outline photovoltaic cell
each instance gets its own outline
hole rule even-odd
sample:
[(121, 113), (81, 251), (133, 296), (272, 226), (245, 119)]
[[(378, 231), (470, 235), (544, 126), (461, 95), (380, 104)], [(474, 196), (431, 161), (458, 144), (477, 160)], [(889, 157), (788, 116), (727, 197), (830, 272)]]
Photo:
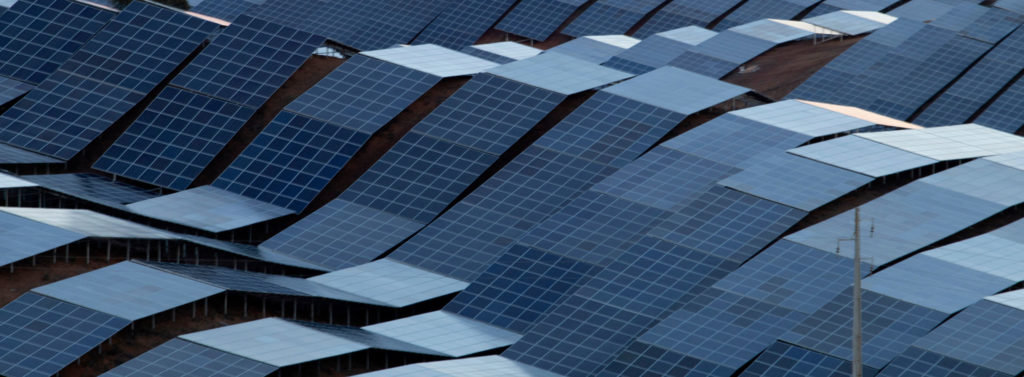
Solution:
[(439, 46), (431, 44), (420, 45), (363, 52), (363, 54), (381, 60), (441, 77), (451, 77), (472, 75), (491, 68), (497, 67), (498, 64)]
[(499, 356), (481, 356), (483, 357), (466, 358), (408, 365), (359, 375), (365, 377), (469, 377), (482, 376), (521, 377), (558, 377), (559, 375), (523, 364), (515, 362)]
[(186, 189), (254, 113), (255, 109), (174, 87), (166, 87), (140, 116), (94, 164), (94, 168), (107, 172), (163, 187), (179, 190)]
[(415, 39), (416, 44), (432, 43), (455, 49), (459, 49), (472, 44), (499, 20), (504, 13), (515, 4), (515, 0), (470, 0), (454, 2), (437, 16)]
[[(775, 342), (742, 373), (739, 377), (751, 377), (796, 374), (796, 376), (839, 377), (847, 376), (852, 367), (849, 361), (816, 352), (784, 342)], [(872, 367), (864, 367), (865, 375), (876, 372)]]
[(131, 262), (122, 262), (117, 264), (33, 289), (33, 292), (134, 321), (223, 292), (223, 289)]
[(545, 41), (580, 7), (587, 3), (587, 0), (525, 0), (519, 2), (495, 27), (496, 29), (538, 41)]
[(112, 18), (114, 14), (80, 3), (61, 0), (41, 0), (37, 1), (18, 1), (9, 9), (0, 14), (0, 56), (6, 57), (0, 64), (0, 75), (37, 84), (42, 82), (95, 34)]
[(600, 0), (589, 7), (566, 28), (564, 34), (579, 37), (586, 35), (623, 34), (629, 30), (649, 13), (666, 1), (662, 0)]
[(399, 65), (386, 62), (360, 54), (352, 57), (295, 100), (286, 106), (287, 110), (366, 133), (375, 132), (435, 85), (442, 78)]
[(452, 357), (461, 357), (507, 346), (519, 339), (519, 335), (484, 323), (442, 311), (437, 311), (363, 327), (367, 331), (421, 347)]
[(8, 126), (0, 135), (9, 143), (63, 159), (71, 158), (140, 101), (168, 75), (216, 28), (215, 24), (168, 9), (143, 3), (132, 4), (119, 14), (101, 31), (68, 60), (62, 67), (1, 118)]
[(939, 161), (888, 145), (876, 142), (856, 135), (852, 135), (819, 143), (812, 144), (791, 150), (790, 153), (810, 159), (874, 177), (880, 177), (912, 169), (934, 164)]
[(216, 187), (298, 212), (302, 211), (321, 191), (370, 137), (370, 135), (285, 111), (278, 115), (211, 185)]
[(501, 42), (473, 45), (465, 48), (461, 50), (462, 52), (501, 64), (505, 64), (535, 56), (542, 52), (542, 50), (515, 42), (507, 41), (509, 42)]
[(715, 30), (722, 30), (768, 18), (788, 20), (793, 19), (799, 14), (819, 2), (819, 0), (762, 0), (758, 1), (748, 1), (732, 12), (715, 26)]
[[(1020, 341), (1024, 326), (1024, 313), (1018, 308), (1004, 305), (992, 300), (1003, 296), (1012, 296), (1020, 293), (1009, 293), (990, 297), (969, 307), (943, 324), (915, 343), (914, 347), (923, 350), (1012, 375), (1024, 367), (1024, 359), (1021, 352), (1024, 347), (1024, 342)], [(913, 348), (902, 355), (914, 359), (920, 360), (920, 356), (914, 354)], [(899, 365), (899, 358), (892, 364)]]
[(660, 33), (647, 37), (639, 43), (608, 60), (604, 65), (619, 70), (636, 74), (644, 73), (666, 65), (694, 46), (712, 37), (717, 33), (695, 26), (689, 26)]
[(741, 0), (729, 0), (710, 2), (699, 0), (673, 0), (661, 9), (633, 35), (639, 38), (645, 38), (653, 34), (686, 26), (697, 26), (704, 27), (721, 15), (725, 13), (730, 9), (741, 2)]
[(32, 85), (17, 80), (0, 77), (0, 104), (5, 104), (18, 98), (36, 87)]
[(134, 203), (128, 205), (129, 210), (137, 214), (209, 231), (215, 233), (238, 228), (293, 214), (291, 210), (229, 192), (210, 186), (200, 186), (195, 188)]
[(129, 203), (150, 199), (156, 197), (155, 193), (150, 190), (146, 190), (121, 182), (111, 181), (109, 177), (90, 173), (71, 173), (67, 174), (45, 175), (33, 175), (27, 178), (43, 187), (66, 195), (114, 208), (120, 208)]
[(259, 107), (289, 78), (324, 41), (323, 37), (247, 16), (240, 16), (222, 32), (180, 73), (170, 83), (174, 85), (252, 107)]
[(178, 338), (205, 346), (234, 354), (277, 367), (282, 367), (355, 352), (371, 348), (367, 345), (277, 318), (267, 318), (259, 320), (183, 335)]
[[(101, 375), (105, 377), (145, 377), (177, 373), (200, 377), (264, 377), (278, 369), (274, 366), (222, 351), (183, 340), (175, 338)], [(216, 0), (205, 0), (204, 3), (218, 1)]]
[(742, 172), (720, 181), (721, 185), (759, 197), (807, 211), (811, 211), (827, 203), (872, 181), (872, 177), (852, 172), (786, 153), (774, 153), (759, 160), (757, 164)]
[(1024, 80), (1019, 80), (1013, 84), (981, 113), (973, 122), (998, 130), (1009, 132), (1015, 132), (1021, 128), (1024, 124), (1016, 115), (1024, 110)]
[(719, 78), (724, 76), (741, 65), (775, 46), (777, 43), (769, 41), (756, 37), (731, 31), (725, 31), (711, 38), (692, 48), (669, 63), (670, 65), (715, 78)]
[(1020, 67), (1013, 63), (1024, 53), (1024, 31), (1018, 31), (1011, 34), (988, 53), (962, 77), (958, 80), (937, 99), (927, 107), (921, 115), (914, 119), (915, 123), (927, 126), (935, 126), (965, 122), (991, 98), (992, 98), (1020, 72)]
[(992, 377), (1010, 377), (1014, 374), (1004, 373), (965, 361), (915, 347), (911, 347), (894, 360), (877, 375), (881, 377), (942, 377), (965, 376)]
[(632, 77), (634, 75), (608, 68), (566, 55), (554, 52), (548, 52), (535, 57), (507, 64), (488, 70), (490, 74), (566, 95), (570, 95), (587, 90), (597, 88)]
[(81, 234), (54, 226), (33, 221), (29, 219), (4, 212), (0, 214), (0, 239), (4, 240), (0, 244), (0, 265), (6, 265), (77, 241), (87, 237)]
[(597, 64), (601, 64), (607, 61), (614, 56), (636, 45), (640, 40), (624, 35), (602, 35), (600, 36), (585, 36), (559, 45), (549, 49), (548, 51), (562, 54)]
[[(974, 270), (924, 255), (917, 255), (887, 268), (865, 279), (863, 283), (864, 289), (879, 293), (908, 302), (952, 314), (976, 302), (983, 297), (999, 292), (1012, 285), (1013, 281)], [(956, 279), (949, 279), (954, 275)]]
[(31, 164), (60, 164), (62, 161), (40, 154), (16, 147), (5, 144), (0, 144), (0, 163)]
[(858, 35), (875, 31), (895, 21), (897, 18), (882, 13), (867, 11), (863, 8), (850, 8), (863, 10), (857, 10), (845, 11), (836, 9), (835, 11), (818, 11), (824, 8), (828, 8), (826, 0), (825, 4), (820, 5), (811, 12), (814, 16), (805, 17), (803, 21), (848, 35)]
[(205, 15), (214, 17), (231, 22), (250, 9), (258, 5), (258, 2), (246, 0), (204, 0), (191, 8), (191, 11)]
[(309, 278), (310, 281), (319, 283), (342, 291), (358, 293), (389, 304), (396, 307), (402, 307), (461, 291), (469, 284), (426, 271), (389, 259), (382, 259), (376, 261), (334, 272)]
[(74, 209), (41, 208), (21, 207), (1, 207), (0, 211), (29, 219), (41, 223), (50, 225), (83, 235), (91, 237), (106, 238), (133, 238), (163, 240), (175, 239), (176, 237), (171, 233), (110, 216), (88, 210)]
[(0, 309), (0, 327), (3, 331), (0, 337), (0, 373), (11, 376), (28, 377), (41, 377), (54, 375), (128, 325), (131, 321), (33, 293), (26, 293)]

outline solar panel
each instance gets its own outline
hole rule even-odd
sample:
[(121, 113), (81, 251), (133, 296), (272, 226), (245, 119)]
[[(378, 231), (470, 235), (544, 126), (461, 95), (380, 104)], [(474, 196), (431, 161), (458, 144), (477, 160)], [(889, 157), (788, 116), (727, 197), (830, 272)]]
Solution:
[(88, 210), (68, 209), (1, 207), (0, 211), (33, 220), (42, 223), (50, 225), (91, 237), (108, 238), (132, 238), (166, 240), (176, 238), (171, 233)]
[[(998, 292), (1012, 285), (1013, 281), (967, 268), (924, 255), (917, 255), (874, 274), (863, 281), (864, 289), (879, 293), (908, 302), (952, 314), (976, 302), (981, 298)], [(957, 279), (949, 279), (953, 275)]]
[(670, 65), (715, 78), (719, 78), (724, 76), (741, 65), (775, 46), (778, 43), (732, 31), (725, 31), (692, 48), (669, 63)]
[(134, 203), (128, 205), (129, 210), (137, 214), (209, 231), (215, 233), (238, 228), (293, 214), (291, 210), (245, 197), (210, 186), (200, 186), (195, 188)]
[(0, 77), (0, 104), (5, 104), (14, 100), (29, 92), (31, 90), (35, 88), (33, 85), (19, 81)]
[(1021, 96), (1024, 96), (1024, 81), (1019, 80), (1013, 84), (987, 107), (973, 122), (998, 130), (1009, 132), (1015, 132), (1021, 128), (1024, 124), (1016, 115), (1024, 109), (1024, 101)]
[(348, 354), (368, 349), (370, 346), (277, 318), (268, 318), (184, 335), (178, 338), (205, 346), (244, 357), (277, 367), (283, 367), (335, 356)]
[(662, 8), (633, 35), (639, 38), (645, 38), (653, 34), (686, 26), (697, 26), (704, 27), (736, 5), (742, 0), (728, 0), (709, 2), (698, 0), (673, 0)]
[(1014, 375), (987, 368), (961, 360), (925, 350), (915, 347), (910, 347), (907, 351), (896, 358), (884, 369), (877, 376), (932, 377), (973, 376), (1002, 377), (1010, 377)]
[(21, 188), (38, 187), (39, 185), (33, 182), (28, 181), (17, 177), (17, 176), (1, 173), (0, 174), (0, 188), (6, 189), (9, 188)]
[(684, 114), (692, 114), (748, 92), (749, 89), (717, 80), (673, 67), (663, 67), (646, 74), (641, 75), (620, 84), (609, 87), (606, 91), (626, 98), (654, 105), (664, 109)]
[(514, 377), (557, 377), (558, 375), (538, 368), (512, 361), (502, 357), (494, 355), (415, 364), (392, 368), (360, 375), (364, 377), (470, 377), (486, 375), (491, 376)]
[(453, 2), (434, 19), (430, 23), (414, 40), (415, 44), (422, 44), (431, 43), (455, 49), (459, 49), (472, 44), (490, 28), (515, 4), (515, 0), (469, 0)]
[(57, 373), (128, 325), (131, 321), (33, 293), (26, 293), (0, 309), (0, 328), (5, 329), (0, 341), (0, 373), (11, 376), (49, 376)]
[[(665, 147), (726, 165), (743, 167), (754, 163), (752, 158), (774, 149), (779, 150), (796, 146), (807, 141), (812, 137), (728, 113), (722, 115), (703, 125), (663, 143)], [(708, 143), (707, 140), (719, 140), (715, 143)]]
[(54, 226), (33, 221), (29, 219), (4, 212), (0, 214), (0, 239), (4, 240), (0, 244), (0, 265), (7, 265), (59, 247), (64, 246), (85, 238), (85, 235), (80, 234)]
[(364, 52), (364, 55), (441, 77), (451, 77), (472, 75), (498, 66), (498, 64), (436, 45), (427, 44), (421, 45)]
[(582, 6), (588, 2), (587, 0), (525, 0), (519, 2), (514, 8), (509, 11), (495, 27), (496, 29), (538, 41), (545, 41), (569, 18)]
[(1005, 10), (968, 3), (960, 3), (954, 10), (932, 22), (934, 26), (946, 28), (960, 33), (965, 36), (992, 44), (998, 43), (1007, 35), (1014, 31), (1024, 20), (1021, 15)]
[(819, 143), (812, 144), (791, 150), (790, 153), (873, 177), (881, 177), (912, 169), (934, 164), (939, 161), (929, 158), (894, 147), (866, 139), (858, 135), (839, 138)]
[[(799, 370), (805, 376), (840, 377), (847, 376), (852, 367), (849, 361), (816, 352), (784, 342), (775, 342), (757, 358), (753, 362), (739, 377), (752, 377), (770, 375)], [(873, 368), (864, 366), (863, 370), (865, 374), (878, 372)]]
[[(824, 12), (817, 16), (804, 18), (803, 21), (848, 35), (858, 35), (875, 31), (882, 28), (896, 20), (896, 17), (891, 16), (881, 13), (862, 10), (844, 11)], [(822, 7), (820, 4), (815, 10)]]
[(292, 258), (283, 254), (277, 253), (263, 247), (252, 245), (229, 242), (203, 237), (184, 234), (178, 234), (179, 237), (196, 245), (200, 245), (233, 254), (245, 256), (251, 258), (288, 266), (298, 267), (314, 271), (328, 271), (317, 265)]
[(507, 346), (519, 339), (519, 335), (487, 324), (442, 311), (436, 311), (363, 327), (364, 330), (428, 349), (441, 354), (453, 357), (461, 357)]
[(247, 16), (240, 16), (223, 31), (170, 82), (174, 85), (252, 107), (259, 107), (289, 78), (324, 41), (323, 37)]
[(958, 80), (937, 99), (927, 107), (921, 115), (914, 119), (915, 123), (927, 126), (936, 126), (967, 121), (974, 113), (981, 109), (988, 100), (995, 97), (999, 91), (1011, 81), (1021, 69), (1013, 63), (1020, 56), (1021, 50), (1024, 49), (1024, 30), (1013, 33), (987, 53), (984, 57)]
[(18, 1), (0, 16), (0, 50), (0, 54), (6, 58), (0, 64), (0, 75), (32, 83), (40, 83), (66, 61), (115, 15), (81, 3), (60, 0), (40, 0), (36, 1)]
[(604, 65), (619, 70), (636, 74), (644, 73), (666, 65), (673, 60), (693, 47), (717, 34), (709, 30), (693, 25), (656, 34), (646, 38), (639, 43), (608, 60)]
[[(1000, 234), (987, 233), (972, 238), (927, 251), (924, 255), (945, 261), (988, 274), (1016, 281), (1020, 275), (1020, 249), (1024, 248), (1021, 243), (1010, 238), (1006, 235)], [(1015, 229), (1019, 226), (1018, 222), (1003, 228), (1008, 230)]]
[(810, 212), (872, 181), (873, 177), (856, 173), (785, 153), (774, 153), (765, 157), (752, 167), (719, 182), (723, 186)]
[(469, 284), (464, 282), (433, 273), (389, 259), (383, 259), (334, 272), (309, 278), (310, 281), (319, 283), (342, 291), (360, 294), (388, 304), (395, 307), (403, 307), (457, 292), (465, 288)]
[[(274, 366), (222, 351), (190, 342), (175, 338), (101, 375), (105, 377), (145, 377), (166, 374), (180, 373), (191, 376), (206, 377), (264, 377), (278, 369)], [(214, 2), (217, 0), (206, 0), (204, 2)]]
[(567, 55), (556, 53), (545, 53), (535, 57), (507, 64), (488, 70), (487, 73), (566, 95), (570, 95), (587, 90), (597, 88), (632, 77), (633, 75), (587, 62)]
[(139, 117), (93, 165), (96, 169), (163, 187), (181, 190), (187, 189), (198, 176), (255, 112), (255, 108), (244, 106), (173, 87), (166, 87)]
[(617, 55), (639, 43), (639, 40), (625, 35), (603, 35), (599, 36), (585, 36), (559, 45), (549, 49), (548, 51), (559, 53), (596, 64), (602, 64)]
[[(922, 306), (909, 303), (865, 289), (862, 293), (863, 307), (863, 317), (864, 361), (865, 365), (875, 369), (881, 369), (890, 361), (944, 320), (948, 314)], [(848, 288), (788, 333), (782, 336), (781, 340), (850, 361), (852, 355), (848, 324), (852, 322), (852, 289)]]
[(141, 3), (132, 4), (119, 14), (63, 66), (0, 118), (7, 126), (0, 134), (0, 138), (9, 143), (62, 159), (70, 159), (136, 105), (168, 75), (216, 29), (216, 25), (169, 9)]
[(624, 34), (640, 21), (649, 13), (667, 1), (663, 0), (599, 0), (589, 7), (564, 30), (564, 34), (576, 37), (587, 35), (618, 34)]
[(194, 12), (218, 18), (227, 21), (233, 21), (250, 9), (258, 5), (259, 2), (247, 0), (205, 0), (195, 5), (190, 10)]
[(916, 130), (905, 130), (888, 132), (864, 133), (859, 136), (938, 160), (945, 160), (966, 159), (1021, 151), (1024, 146), (1024, 140), (999, 131), (994, 130), (975, 124), (960, 125)]
[(5, 144), (0, 144), (0, 163), (29, 164), (57, 164), (62, 163), (62, 161), (40, 154), (16, 147)]
[(514, 42), (497, 42), (493, 43), (472, 45), (462, 49), (462, 52), (501, 64), (512, 63), (510, 62), (526, 59), (540, 54), (542, 50)]
[(242, 152), (212, 184), (215, 187), (299, 212), (305, 208), (369, 139), (371, 135), (284, 111), (280, 113)]
[(27, 178), (47, 189), (77, 198), (115, 208), (123, 208), (124, 204), (150, 199), (156, 197), (155, 193), (150, 190), (145, 190), (122, 182), (112, 181), (108, 177), (91, 173), (71, 173), (67, 174), (45, 175), (33, 175)]
[(131, 262), (122, 262), (117, 264), (39, 287), (33, 289), (34, 292), (129, 320), (137, 320), (223, 292), (223, 289)]
[[(921, 182), (932, 184), (946, 189), (965, 194), (1004, 206), (1014, 206), (1024, 198), (1014, 192), (1008, 192), (1004, 191), (1006, 187), (1010, 187), (1024, 180), (1024, 175), (1017, 169), (983, 159), (964, 164), (957, 175), (941, 176), (923, 178)], [(991, 175), (1001, 176), (997, 179)]]
[(796, 18), (796, 16), (820, 2), (819, 0), (763, 0), (759, 1), (749, 1), (744, 3), (738, 8), (731, 12), (715, 26), (715, 30), (722, 30), (768, 18), (788, 20)]
[[(1020, 370), (1024, 364), (1021, 351), (1024, 346), (1020, 341), (1024, 325), (1022, 313), (1018, 307), (1001, 302), (1003, 298), (1013, 300), (1020, 292), (1011, 292), (990, 297), (969, 307), (943, 324), (915, 343), (914, 347), (1012, 375)], [(912, 349), (903, 355), (912, 354)]]

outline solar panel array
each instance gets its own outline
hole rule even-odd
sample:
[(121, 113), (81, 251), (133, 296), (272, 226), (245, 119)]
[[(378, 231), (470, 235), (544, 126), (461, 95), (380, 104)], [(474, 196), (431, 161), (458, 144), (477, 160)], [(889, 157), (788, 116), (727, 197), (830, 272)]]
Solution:
[(716, 78), (722, 77), (739, 67), (743, 64), (779, 44), (794, 40), (812, 36), (816, 32), (809, 30), (810, 25), (786, 24), (771, 20), (763, 20), (729, 30), (724, 31), (692, 47), (669, 63), (671, 65)]
[(159, 186), (180, 190), (186, 189), (265, 101), (293, 74), (323, 41), (322, 37), (249, 17), (241, 17), (220, 34), (179, 74), (170, 82), (173, 86), (165, 88), (147, 109), (94, 165), (97, 169)]
[(588, 35), (624, 34), (643, 19), (646, 15), (665, 2), (665, 0), (599, 0), (590, 6), (565, 29), (564, 34), (576, 37)]
[(646, 38), (639, 43), (611, 58), (603, 65), (631, 73), (639, 74), (647, 72), (666, 65), (693, 47), (716, 35), (717, 33), (695, 26), (689, 26), (656, 34)]
[(545, 41), (571, 16), (582, 6), (588, 2), (587, 0), (526, 0), (520, 2), (506, 14), (495, 27), (496, 29), (538, 41)]
[(715, 26), (714, 30), (724, 30), (744, 24), (767, 18), (780, 19), (787, 20), (797, 18), (795, 17), (821, 1), (818, 0), (763, 0), (759, 1), (749, 1), (744, 3), (738, 8), (730, 13)]
[(68, 59), (112, 18), (114, 14), (80, 3), (61, 0), (38, 0), (36, 1), (18, 1), (9, 9), (0, 14), (0, 52), (5, 58), (0, 64), (0, 75), (36, 84), (41, 83)]
[(414, 43), (431, 43), (455, 49), (461, 48), (473, 44), (507, 12), (516, 2), (512, 0), (469, 0), (453, 2), (430, 23), (415, 39)]
[(514, 42), (497, 42), (495, 43), (481, 44), (465, 47), (461, 52), (501, 64), (505, 64), (535, 56), (541, 53), (542, 50)]
[(71, 173), (67, 174), (47, 175), (34, 175), (29, 179), (45, 188), (77, 198), (83, 199), (109, 207), (118, 208), (126, 204), (150, 199), (156, 196), (154, 192), (141, 189), (125, 183), (112, 181), (107, 177), (101, 175), (89, 173)]
[(568, 55), (579, 59), (598, 64), (604, 63), (612, 57), (636, 45), (640, 41), (630, 37), (621, 35), (617, 36), (609, 35), (607, 36), (587, 36), (570, 41), (550, 49), (547, 51)]
[(34, 86), (17, 80), (4, 78), (0, 77), (0, 104), (5, 104), (14, 100), (28, 92), (34, 88)]
[(0, 118), (7, 125), (0, 133), (1, 141), (65, 160), (74, 156), (138, 103), (183, 61), (216, 28), (215, 24), (158, 6), (141, 3), (131, 5), (119, 14), (64, 65)]
[[(277, 368), (271, 365), (262, 363), (233, 354), (183, 340), (175, 338), (101, 375), (105, 377), (135, 377), (152, 376), (171, 371), (190, 375), (214, 377), (264, 377), (274, 372)], [(209, 2), (215, 0), (205, 0)]]
[(634, 36), (640, 38), (645, 38), (653, 34), (686, 26), (695, 26), (706, 27), (714, 20), (742, 2), (742, 0), (727, 0), (711, 2), (696, 0), (673, 0), (662, 8), (637, 31)]
[(218, 18), (229, 22), (233, 21), (250, 9), (260, 4), (260, 1), (242, 0), (204, 0), (191, 8), (191, 11), (202, 14)]

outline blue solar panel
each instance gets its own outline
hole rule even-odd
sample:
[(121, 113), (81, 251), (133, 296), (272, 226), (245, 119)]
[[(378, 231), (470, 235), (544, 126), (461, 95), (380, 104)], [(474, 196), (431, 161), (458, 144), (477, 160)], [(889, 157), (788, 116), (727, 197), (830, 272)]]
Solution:
[(802, 12), (820, 2), (819, 0), (759, 0), (755, 1), (748, 1), (732, 12), (715, 26), (715, 30), (725, 30), (733, 27), (768, 18), (789, 20), (787, 19), (793, 19)]
[(1024, 121), (1019, 116), (1024, 109), (1024, 80), (1019, 80), (1014, 83), (982, 112), (974, 121), (974, 122), (994, 129), (1012, 133), (1017, 131), (1024, 125)]
[(172, 80), (171, 84), (230, 101), (258, 108), (289, 78), (324, 41), (323, 37), (242, 15), (225, 29), (180, 73)]
[[(983, 297), (1002, 291), (1013, 284), (1011, 280), (975, 270), (924, 255), (917, 255), (881, 271), (864, 280), (864, 289), (883, 294), (908, 302), (952, 314), (976, 302)], [(949, 276), (957, 276), (950, 280)]]
[(117, 208), (125, 204), (151, 199), (157, 196), (152, 190), (146, 190), (124, 183), (113, 181), (105, 176), (89, 173), (73, 173), (69, 174), (47, 175), (34, 175), (30, 177), (31, 181), (50, 190), (56, 191), (77, 198)]
[(999, 377), (1011, 377), (1015, 374), (1001, 372), (958, 359), (915, 347), (912, 347), (894, 360), (876, 376), (883, 377), (952, 377), (956, 376)]
[(628, 31), (649, 13), (667, 0), (599, 0), (589, 7), (566, 28), (564, 33), (571, 36), (580, 37), (586, 35), (624, 34)]
[(105, 377), (146, 377), (177, 374), (200, 377), (264, 377), (277, 370), (274, 366), (187, 341), (175, 338), (101, 375)]
[(359, 54), (351, 58), (287, 106), (288, 110), (366, 133), (373, 133), (396, 116), (437, 83), (442, 78), (426, 73)]
[(664, 66), (684, 53), (694, 46), (714, 36), (715, 33), (699, 27), (686, 27), (653, 35), (644, 39), (638, 44), (614, 57), (603, 65), (624, 71), (638, 74), (653, 70), (659, 67)]
[(14, 145), (63, 159), (71, 158), (140, 101), (180, 64), (215, 29), (217, 25), (172, 10), (139, 2), (126, 8), (63, 66), (4, 115), (0, 120), (9, 126), (0, 131), (0, 138)]
[(592, 185), (635, 158), (684, 118), (684, 114), (667, 111), (641, 102), (630, 100), (602, 91), (595, 95), (511, 162), (493, 177), (392, 254), (394, 258), (465, 280), (471, 281), (510, 243)]
[(247, 0), (204, 0), (191, 8), (191, 11), (202, 14), (218, 18), (229, 22), (234, 20), (250, 9), (258, 5), (258, 2)]
[(811, 211), (836, 199), (843, 195), (871, 182), (875, 178), (786, 153), (780, 153), (766, 156), (749, 169), (725, 179), (719, 184), (756, 196), (804, 210)]
[[(863, 348), (865, 365), (880, 370), (890, 361), (944, 320), (948, 314), (870, 291), (864, 290), (862, 294), (863, 306)], [(852, 355), (848, 324), (852, 322), (852, 289), (848, 288), (794, 329), (789, 333), (781, 337), (782, 340), (849, 361)]]
[[(610, 361), (635, 337), (686, 302), (685, 295), (696, 293), (716, 282), (800, 219), (806, 212), (761, 200), (723, 188), (713, 188), (687, 208), (666, 219), (644, 238), (629, 248), (561, 304), (554, 308), (504, 354), (512, 359), (567, 375), (591, 374)], [(622, 325), (606, 326), (608, 321), (622, 321)]]
[(27, 293), (0, 309), (0, 367), (0, 373), (11, 376), (27, 377), (32, 376), (44, 377), (54, 375), (129, 324), (129, 320), (117, 317), (33, 293)]
[(743, 0), (723, 0), (710, 2), (702, 0), (674, 0), (662, 8), (633, 35), (639, 38), (645, 38), (653, 34), (686, 26), (697, 26), (704, 27)]
[(472, 44), (499, 20), (502, 15), (515, 4), (515, 0), (469, 0), (454, 2), (434, 19), (415, 39), (416, 44), (432, 43), (455, 49), (459, 49)]
[(255, 109), (173, 87), (167, 87), (159, 95), (129, 128), (95, 163), (93, 168), (160, 186), (180, 190), (186, 189), (254, 113)]
[(580, 7), (585, 4), (588, 0), (522, 0), (495, 26), (496, 29), (532, 39), (538, 41), (545, 41)]
[(232, 163), (214, 182), (213, 186), (296, 211), (301, 212), (338, 173), (341, 169), (370, 137), (371, 135), (298, 115), (286, 111), (280, 113)]
[[(849, 361), (816, 352), (797, 346), (783, 342), (775, 342), (742, 373), (739, 377), (750, 377), (783, 375), (789, 377), (844, 377), (849, 375), (853, 367)], [(867, 367), (863, 369), (865, 375), (873, 375), (878, 371), (873, 368)]]
[[(1017, 308), (1007, 306), (988, 300), (981, 300), (952, 318), (925, 337), (915, 343), (914, 347), (1008, 374), (1014, 375), (1024, 368), (1024, 344), (1020, 340), (1024, 335), (1024, 312)], [(913, 349), (903, 354), (913, 359), (920, 358), (912, 355)]]
[(35, 88), (33, 85), (10, 79), (0, 77), (0, 104), (5, 104), (21, 96)]
[(992, 98), (1020, 72), (1020, 68), (1016, 63), (1024, 54), (1024, 29), (1011, 34), (1003, 41), (986, 54), (982, 59), (938, 98), (926, 108), (924, 112), (913, 121), (917, 124), (928, 126), (936, 126), (966, 122), (976, 112), (991, 98)]
[(285, 0), (269, 0), (260, 5), (252, 8), (245, 14), (321, 35), (340, 44), (364, 51), (384, 48), (398, 44), (408, 44), (451, 4), (451, 0), (428, 1), (408, 0), (395, 0), (371, 2), (350, 0), (307, 2), (304, 7), (295, 7), (293, 1)]
[(505, 64), (533, 57), (541, 53), (542, 50), (515, 42), (506, 41), (492, 43), (473, 45), (462, 49), (461, 52), (497, 63), (501, 64)]
[(96, 33), (115, 15), (94, 7), (75, 2), (63, 0), (38, 0), (34, 1), (19, 1), (0, 15), (0, 56), (5, 56), (0, 65), (0, 75), (34, 83), (41, 83)]

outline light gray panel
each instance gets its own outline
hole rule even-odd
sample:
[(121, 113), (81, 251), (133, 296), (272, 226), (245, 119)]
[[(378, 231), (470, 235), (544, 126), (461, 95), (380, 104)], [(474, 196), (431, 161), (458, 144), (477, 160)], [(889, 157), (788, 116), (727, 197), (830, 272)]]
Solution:
[(364, 327), (365, 330), (429, 349), (454, 357), (460, 357), (508, 346), (517, 341), (521, 336), (512, 332), (481, 322), (443, 311), (435, 311), (419, 315), (373, 325)]
[(145, 216), (216, 233), (239, 228), (293, 214), (291, 210), (209, 186), (202, 186), (179, 192), (131, 204), (127, 206), (132, 212)]
[(382, 302), (394, 307), (402, 307), (461, 291), (470, 284), (388, 259), (382, 259), (376, 261), (326, 274), (309, 278), (308, 280), (342, 291), (360, 295)]
[(533, 86), (568, 95), (603, 86), (632, 77), (631, 74), (605, 67), (560, 53), (549, 52), (534, 57), (507, 64), (488, 70), (489, 73)]
[(361, 54), (441, 77), (449, 77), (470, 75), (478, 73), (497, 66), (499, 64), (432, 44), (413, 46), (363, 52)]
[(748, 89), (674, 67), (664, 67), (638, 76), (603, 90), (607, 92), (684, 114), (691, 114), (751, 91)]

